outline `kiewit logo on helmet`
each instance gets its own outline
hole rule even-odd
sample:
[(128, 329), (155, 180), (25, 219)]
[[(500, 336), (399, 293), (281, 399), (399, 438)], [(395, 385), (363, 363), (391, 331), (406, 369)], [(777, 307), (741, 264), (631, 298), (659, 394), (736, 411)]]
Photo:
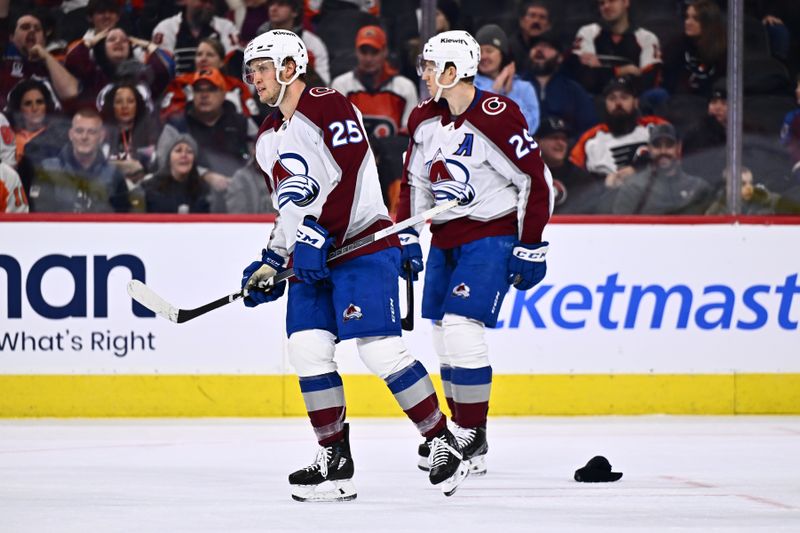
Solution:
[(285, 31), (279, 30), (274, 30), (272, 31), (273, 35), (275, 35), (292, 36), (293, 37), (297, 35), (292, 32)]
[(465, 39), (460, 39), (442, 38), (440, 42), (444, 44), (446, 43), (461, 44), (467, 45), (468, 44)]

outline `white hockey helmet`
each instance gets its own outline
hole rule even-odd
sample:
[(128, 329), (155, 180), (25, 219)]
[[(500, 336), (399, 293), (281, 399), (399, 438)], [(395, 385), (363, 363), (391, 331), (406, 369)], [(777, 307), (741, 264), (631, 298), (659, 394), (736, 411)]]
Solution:
[[(424, 46), (422, 54), (418, 57), (417, 68), (418, 75), (422, 76), (426, 62), (433, 62), (435, 66), (435, 81), (438, 89), (433, 99), (438, 102), (443, 89), (453, 88), (461, 79), (475, 76), (478, 70), (478, 65), (480, 61), (480, 46), (471, 34), (462, 30), (454, 30), (440, 33), (430, 38)], [(456, 70), (456, 77), (450, 85), (441, 85), (439, 81), (447, 63), (454, 63)]]
[(471, 34), (462, 30), (454, 30), (440, 33), (430, 38), (425, 45), (421, 54), (419, 66), (425, 61), (432, 61), (436, 65), (436, 69), (440, 74), (444, 71), (446, 63), (451, 62), (455, 65), (458, 79), (476, 76), (480, 59), (480, 46)]
[(272, 61), (278, 74), (285, 68), (283, 62), (288, 58), (292, 58), (296, 66), (295, 74), (289, 81), (282, 81), (279, 74), (276, 79), (283, 87), (279, 98), (275, 106), (279, 105), (283, 95), (283, 89), (290, 84), (300, 75), (306, 73), (309, 58), (306, 46), (300, 37), (292, 31), (284, 30), (271, 30), (256, 37), (249, 42), (244, 51), (244, 61), (243, 78), (246, 83), (253, 84), (253, 72), (250, 66), (252, 60), (261, 58), (268, 59)]

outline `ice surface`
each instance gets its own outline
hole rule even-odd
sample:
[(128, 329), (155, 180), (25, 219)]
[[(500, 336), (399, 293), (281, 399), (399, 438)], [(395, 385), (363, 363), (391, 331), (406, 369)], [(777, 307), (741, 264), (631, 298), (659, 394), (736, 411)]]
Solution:
[[(355, 502), (316, 504), (291, 501), (286, 475), (312, 462), (317, 448), (309, 424), (305, 419), (103, 420), (0, 420), (0, 533), (41, 532), (109, 532), (434, 531), (438, 532), (585, 531), (800, 531), (800, 417), (647, 417), (490, 418), (488, 476), (467, 479), (453, 498), (445, 498), (416, 467), (418, 438), (409, 422), (402, 419), (351, 419), (351, 444), (354, 455), (358, 498)], [(618, 483), (586, 484), (573, 482), (572, 473), (594, 455), (604, 455), (624, 477)]]

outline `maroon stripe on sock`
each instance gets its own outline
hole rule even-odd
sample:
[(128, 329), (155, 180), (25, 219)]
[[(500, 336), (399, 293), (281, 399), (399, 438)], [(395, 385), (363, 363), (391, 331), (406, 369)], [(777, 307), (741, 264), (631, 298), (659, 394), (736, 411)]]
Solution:
[[(417, 424), (423, 421), (432, 415), (435, 411), (439, 409), (438, 400), (435, 394), (432, 394), (411, 408), (404, 411), (412, 422)], [(431, 429), (423, 433), (423, 437), (430, 438), (441, 432), (446, 426), (446, 417), (442, 414), (435, 426)]]
[(454, 402), (455, 408), (453, 419), (455, 423), (462, 427), (471, 428), (486, 425), (489, 401), (485, 402), (473, 403), (460, 403)]
[(312, 425), (315, 429), (330, 425), (340, 421), (342, 429), (334, 434), (317, 441), (322, 447), (342, 439), (344, 435), (343, 427), (345, 407), (332, 407), (315, 411), (307, 412)]
[(453, 418), (455, 414), (455, 404), (452, 396), (446, 396), (445, 399), (451, 414), (451, 418)]

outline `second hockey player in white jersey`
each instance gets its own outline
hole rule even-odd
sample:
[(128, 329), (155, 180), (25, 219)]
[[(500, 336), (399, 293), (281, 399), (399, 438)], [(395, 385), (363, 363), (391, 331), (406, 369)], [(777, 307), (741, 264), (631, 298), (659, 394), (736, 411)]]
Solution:
[[(443, 386), (455, 425), (454, 431), (465, 459), (469, 459), (472, 475), (486, 473), (485, 456), (488, 449), (486, 426), (492, 375), (483, 329), (496, 326), (499, 309), (510, 285), (526, 291), (541, 281), (545, 275), (548, 244), (541, 238), (553, 208), (552, 179), (519, 107), (508, 98), (477, 89), (472, 83), (480, 58), (480, 46), (466, 31), (447, 31), (432, 37), (425, 45), (419, 63), (419, 72), (434, 97), (420, 104), (409, 119), (410, 146), (407, 153), (398, 214), (399, 222), (441, 202), (458, 198), (460, 206), (432, 219), (432, 242), (426, 264), (422, 316), (434, 320), (434, 346), (440, 361)], [(417, 273), (423, 270), (422, 253), (418, 240), (418, 229), (401, 234), (404, 262)], [(423, 443), (418, 451), (423, 458), (429, 456), (429, 447)], [(419, 466), (427, 469), (426, 459)]]
[(288, 476), (295, 500), (350, 500), (357, 496), (352, 480), (354, 470), (345, 415), (343, 384), (333, 357), (337, 340), (355, 339), (360, 357), (368, 368), (385, 381), (395, 398), (430, 446), (430, 481), (450, 496), (469, 471), (457, 448), (457, 441), (448, 429), (427, 371), (406, 349), (402, 341), (397, 278), (400, 264), (399, 240), (394, 234), (327, 264), (327, 252), (392, 225), (382, 199), (375, 162), (366, 137), (360, 113), (343, 95), (330, 88), (307, 88), (303, 78), (309, 58), (303, 41), (291, 31), (273, 30), (254, 38), (245, 49), (246, 81), (256, 86), (260, 100), (277, 109), (264, 120), (256, 144), (256, 158), (280, 215), (260, 259), (243, 270), (242, 287), (251, 290), (244, 303), (250, 307), (277, 299), (286, 289), (286, 281), (274, 286), (272, 278), (291, 264), (298, 279), (289, 283), (286, 321), (289, 359), (297, 373), (308, 414), (321, 448), (313, 464)]

